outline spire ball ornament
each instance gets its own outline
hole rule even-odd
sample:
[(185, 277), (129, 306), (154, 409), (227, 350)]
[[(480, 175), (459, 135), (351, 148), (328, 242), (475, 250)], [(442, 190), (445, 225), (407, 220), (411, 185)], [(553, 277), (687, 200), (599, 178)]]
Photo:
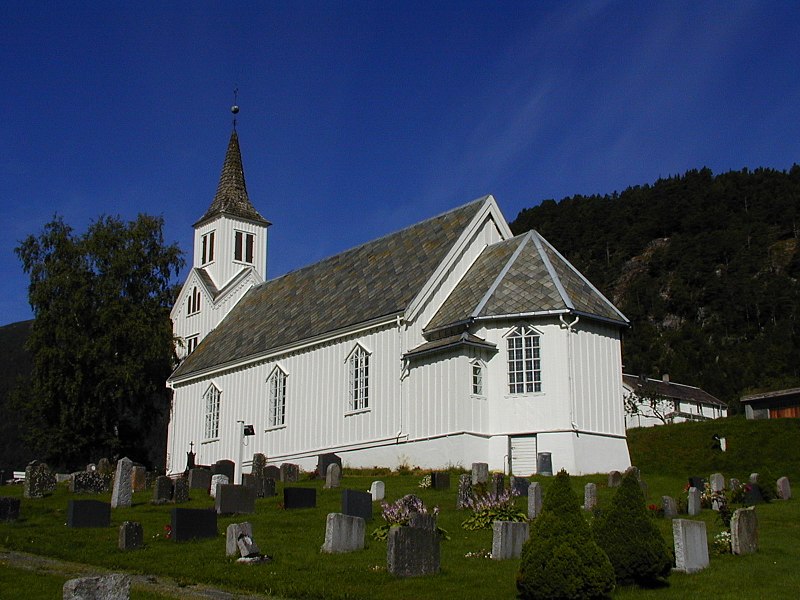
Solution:
[(235, 115), (239, 113), (239, 109), (238, 105), (234, 105), (232, 106), (231, 107), (231, 112)]

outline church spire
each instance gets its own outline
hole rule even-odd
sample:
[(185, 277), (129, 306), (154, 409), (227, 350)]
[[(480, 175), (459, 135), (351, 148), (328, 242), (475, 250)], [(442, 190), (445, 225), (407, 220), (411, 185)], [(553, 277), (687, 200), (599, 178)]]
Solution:
[[(246, 187), (235, 119), (216, 193), (210, 207), (199, 221), (194, 225), (196, 226), (222, 213), (256, 222), (262, 224), (269, 224), (266, 220), (254, 207), (249, 199)], [(239, 111), (238, 106), (234, 105), (231, 110), (235, 114)]]

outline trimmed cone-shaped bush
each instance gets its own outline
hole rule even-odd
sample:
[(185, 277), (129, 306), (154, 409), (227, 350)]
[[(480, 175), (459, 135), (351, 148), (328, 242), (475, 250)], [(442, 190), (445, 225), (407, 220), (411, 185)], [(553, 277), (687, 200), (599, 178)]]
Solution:
[(569, 475), (563, 469), (555, 477), (544, 498), (542, 513), (532, 524), (530, 537), (523, 547), (520, 568), (517, 578), (517, 586), (521, 599), (585, 599), (609, 597), (614, 588), (614, 570), (607, 557), (593, 539), (590, 528), (582, 515), (578, 499), (570, 487)]
[(610, 507), (595, 523), (594, 531), (597, 542), (610, 559), (615, 571), (617, 584), (637, 584), (643, 586), (651, 586), (660, 584), (670, 575), (672, 561), (663, 537), (648, 514), (645, 498), (636, 477), (630, 474), (625, 476), (612, 501)]

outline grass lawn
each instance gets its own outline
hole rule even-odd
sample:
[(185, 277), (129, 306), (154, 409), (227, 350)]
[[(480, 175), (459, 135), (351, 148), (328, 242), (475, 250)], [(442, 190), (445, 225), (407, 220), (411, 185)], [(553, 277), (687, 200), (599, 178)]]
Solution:
[[(397, 579), (386, 572), (386, 542), (375, 541), (368, 535), (381, 521), (377, 503), (373, 522), (367, 526), (367, 548), (360, 552), (337, 555), (321, 555), (327, 513), (340, 511), (341, 490), (322, 490), (323, 481), (303, 481), (297, 485), (317, 488), (317, 509), (284, 510), (280, 506), (281, 494), (274, 498), (258, 500), (255, 514), (218, 518), (218, 538), (178, 543), (166, 538), (164, 528), (170, 521), (170, 506), (151, 506), (149, 491), (135, 494), (132, 508), (113, 510), (111, 529), (72, 529), (65, 526), (67, 501), (72, 497), (62, 484), (52, 496), (38, 500), (22, 500), (20, 521), (0, 524), (0, 549), (22, 551), (134, 574), (150, 574), (172, 578), (181, 586), (202, 583), (235, 592), (283, 596), (287, 598), (374, 599), (460, 597), (466, 593), (475, 598), (514, 598), (518, 560), (500, 561), (465, 556), (469, 553), (488, 553), (491, 549), (491, 530), (465, 531), (460, 525), (469, 513), (455, 510), (457, 473), (453, 471), (451, 490), (439, 491), (417, 487), (423, 473), (375, 476), (346, 470), (341, 487), (365, 491), (376, 477), (386, 482), (387, 501), (416, 492), (429, 507), (440, 506), (439, 524), (451, 537), (441, 545), (441, 575), (423, 578)], [(741, 557), (712, 554), (710, 569), (691, 575), (672, 574), (669, 587), (654, 590), (622, 589), (614, 593), (620, 597), (682, 598), (707, 594), (717, 598), (792, 597), (800, 587), (800, 501), (777, 501), (757, 507), (761, 547), (757, 554)], [(35, 578), (18, 569), (0, 566), (0, 598), (54, 598), (66, 578), (51, 576)], [(253, 524), (255, 539), (263, 552), (275, 558), (270, 564), (241, 565), (226, 557), (224, 533), (228, 524), (247, 520)], [(648, 486), (649, 502), (660, 504), (661, 495), (682, 496), (685, 481), (682, 477), (642, 472)], [(118, 526), (127, 519), (142, 522), (146, 548), (125, 553), (117, 549)], [(599, 507), (607, 506), (614, 491), (606, 487), (606, 476), (572, 477), (573, 487), (582, 499), (583, 487), (589, 480), (598, 484)], [(707, 523), (709, 540), (723, 528), (712, 510), (699, 516)], [(182, 506), (200, 508), (213, 507), (213, 498), (194, 492), (192, 502)], [(21, 496), (22, 486), (0, 487), (0, 495)], [(657, 519), (665, 538), (671, 542), (671, 521)], [(161, 598), (134, 590), (134, 598)], [(547, 490), (550, 478), (539, 478)], [(746, 480), (746, 473), (729, 474)], [(525, 506), (526, 499), (518, 498), (519, 507)], [(110, 500), (109, 493), (98, 498)]]

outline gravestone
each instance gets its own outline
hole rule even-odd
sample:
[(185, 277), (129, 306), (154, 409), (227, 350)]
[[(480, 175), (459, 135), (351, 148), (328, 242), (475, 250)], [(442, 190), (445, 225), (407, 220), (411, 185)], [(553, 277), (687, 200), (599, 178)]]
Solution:
[(725, 480), (724, 476), (720, 473), (715, 473), (710, 476), (710, 484), (712, 492), (721, 492), (725, 490)]
[(744, 504), (752, 505), (759, 504), (764, 502), (764, 500), (760, 486), (756, 483), (751, 483), (746, 486), (743, 501)]
[(639, 486), (645, 499), (649, 498), (649, 489), (647, 484), (644, 480), (640, 480), (639, 482)]
[(436, 515), (430, 513), (412, 512), (409, 516), (408, 526), (414, 528), (425, 529), (431, 531), (436, 531)]
[(447, 472), (433, 472), (431, 475), (431, 487), (436, 490), (450, 490), (450, 474)]
[(158, 476), (153, 487), (153, 495), (152, 504), (163, 504), (168, 502), (172, 499), (173, 491), (173, 484), (171, 479), (166, 476)]
[(18, 520), (20, 512), (20, 498), (0, 497), (0, 522), (9, 522)]
[(340, 475), (343, 466), (341, 458), (337, 455), (333, 453), (327, 453), (325, 454), (318, 455), (317, 471), (318, 477), (325, 478), (328, 472), (328, 469), (331, 464), (338, 464)]
[(108, 458), (101, 458), (98, 462), (96, 466), (96, 470), (99, 474), (104, 475), (111, 475), (115, 472)]
[(284, 497), (284, 509), (291, 509), (312, 508), (316, 507), (316, 489), (311, 488), (289, 487), (284, 487), (283, 491)]
[(641, 474), (640, 469), (636, 466), (632, 465), (625, 469), (625, 470), (623, 475), (627, 475), (631, 473), (633, 473), (637, 480), (641, 480)]
[(283, 483), (295, 483), (299, 481), (299, 466), (295, 464), (289, 463), (282, 463), (280, 467), (280, 478)]
[(528, 490), (530, 483), (528, 479), (523, 477), (510, 476), (510, 485), (512, 492), (519, 496), (527, 496)]
[(676, 518), (678, 514), (677, 504), (674, 498), (667, 496), (662, 496), (662, 509), (664, 514), (664, 518), (671, 519)]
[(584, 510), (591, 511), (594, 509), (597, 503), (597, 491), (596, 484), (592, 483), (586, 483), (584, 490)]
[(256, 498), (262, 498), (267, 497), (265, 494), (265, 482), (267, 478), (265, 473), (266, 463), (266, 456), (262, 453), (255, 453), (253, 456), (251, 471), (254, 487), (256, 491)]
[(249, 558), (256, 557), (261, 555), (260, 549), (253, 539), (252, 526), (249, 522), (228, 525), (226, 532), (226, 556), (234, 556), (238, 554), (243, 558)]
[(69, 481), (69, 489), (71, 493), (89, 493), (98, 494), (108, 491), (109, 485), (111, 481), (111, 477), (106, 475), (101, 475), (96, 472), (79, 471), (72, 474)]
[(701, 503), (701, 493), (699, 489), (695, 487), (690, 487), (688, 494), (688, 516), (698, 516), (700, 513), (702, 508)]
[(146, 487), (146, 479), (147, 472), (145, 467), (140, 465), (134, 465), (132, 469), (132, 488), (133, 492), (140, 492), (145, 491)]
[(214, 475), (226, 475), (229, 483), (234, 483), (235, 473), (235, 464), (232, 460), (223, 459), (214, 463), (211, 468), (212, 479)]
[(539, 516), (542, 510), (542, 488), (541, 484), (537, 482), (534, 482), (529, 485), (528, 494), (528, 518), (533, 519)]
[(337, 513), (328, 513), (326, 521), (326, 529), (324, 543), (320, 551), (324, 553), (345, 553), (364, 549), (366, 523), (364, 519), (354, 516)]
[(131, 580), (128, 575), (118, 574), (111, 574), (107, 575), (71, 579), (65, 582), (62, 588), (62, 600), (130, 600), (131, 586)]
[(212, 538), (217, 536), (217, 514), (215, 510), (211, 509), (203, 509), (181, 508), (172, 508), (171, 515), (171, 529), (172, 537), (176, 542), (194, 539)]
[(471, 475), (472, 485), (487, 484), (489, 479), (489, 470), (488, 463), (476, 462), (472, 464), (472, 468)]
[(690, 487), (695, 487), (702, 492), (705, 488), (705, 479), (700, 477), (689, 477), (688, 479)]
[(26, 465), (23, 492), (23, 496), (28, 499), (39, 498), (52, 494), (56, 487), (56, 480), (55, 476), (46, 464), (35, 460)]
[(345, 515), (359, 517), (367, 521), (371, 521), (373, 517), (372, 512), (372, 496), (369, 492), (364, 492), (348, 489), (342, 490), (341, 502), (342, 508), (341, 512)]
[[(68, 482), (71, 478), (71, 474), (57, 473), (55, 475), (57, 484), (62, 484), (60, 483)], [(1, 482), (0, 485), (2, 485)]]
[(182, 476), (174, 480), (172, 493), (173, 499), (176, 504), (189, 502), (190, 498), (189, 487), (188, 480)]
[(488, 489), (489, 493), (496, 497), (500, 495), (504, 492), (505, 488), (505, 484), (504, 475), (501, 473), (493, 473), (489, 481)]
[(143, 529), (141, 523), (129, 521), (125, 521), (119, 528), (118, 545), (119, 549), (124, 551), (137, 549), (143, 547)]
[(525, 522), (494, 521), (492, 525), (493, 532), (492, 551), (492, 559), (497, 560), (504, 560), (518, 558), (520, 557), (523, 545), (529, 536), (529, 524)]
[(685, 519), (673, 519), (672, 524), (675, 555), (676, 571), (687, 573), (693, 573), (701, 570), (709, 566), (709, 556), (705, 522)]
[(393, 575), (400, 577), (410, 577), (438, 574), (440, 567), (440, 541), (437, 533), (426, 529), (407, 527), (393, 527), (389, 530), (387, 549), (387, 571)]
[(68, 501), (67, 514), (67, 526), (74, 528), (96, 528), (109, 527), (111, 524), (111, 507), (109, 503), (96, 500), (76, 500), (72, 499)]
[(749, 483), (752, 484), (757, 484), (759, 481), (759, 474), (754, 472), (750, 474), (749, 479)]
[(267, 465), (264, 469), (264, 473), (266, 478), (271, 478), (276, 481), (281, 481), (281, 472), (278, 466), (272, 465)]
[(741, 508), (734, 511), (730, 524), (731, 540), (731, 549), (733, 554), (738, 555), (754, 553), (758, 550), (758, 523), (755, 508), (751, 506), (747, 508)]
[(777, 480), (777, 486), (778, 498), (783, 500), (787, 500), (791, 499), (791, 488), (789, 478), (784, 476)]
[(327, 471), (325, 475), (325, 483), (324, 488), (329, 489), (338, 488), (340, 484), (341, 474), (341, 467), (336, 463), (332, 463), (328, 465)]
[(242, 480), (241, 484), (254, 490), (256, 489), (255, 478), (253, 474), (241, 473)]
[(740, 481), (736, 478), (730, 478), (728, 484), (729, 484), (729, 488), (732, 492), (733, 491), (737, 490), (740, 486)]
[(130, 507), (132, 499), (132, 473), (133, 463), (129, 458), (125, 457), (117, 461), (117, 465), (112, 494), (111, 503), (111, 508)]
[(459, 479), (456, 501), (456, 507), (458, 510), (467, 508), (472, 498), (472, 476), (469, 474), (460, 474)]
[(194, 468), (189, 470), (189, 489), (200, 489), (209, 492), (211, 483), (211, 473), (209, 470), (200, 468)]
[(536, 473), (543, 476), (548, 476), (548, 477), (553, 475), (552, 458), (552, 452), (537, 452), (537, 466)]
[(214, 474), (211, 478), (211, 483), (209, 493), (211, 497), (216, 498), (218, 491), (218, 487), (222, 485), (226, 485), (230, 484), (230, 479), (226, 475), (222, 474)]
[(385, 485), (383, 481), (373, 481), (370, 488), (370, 493), (372, 497), (373, 502), (378, 501), (382, 501), (385, 497)]
[(274, 497), (276, 494), (276, 483), (275, 479), (271, 478), (265, 478), (262, 489), (264, 496), (262, 497)]
[(242, 485), (227, 484), (229, 485), (218, 485), (215, 500), (215, 506), (217, 514), (249, 514), (255, 512), (255, 489)]
[(609, 472), (608, 477), (608, 484), (607, 484), (609, 488), (615, 488), (621, 485), (622, 478), (622, 474), (618, 471), (614, 470), (614, 471)]

